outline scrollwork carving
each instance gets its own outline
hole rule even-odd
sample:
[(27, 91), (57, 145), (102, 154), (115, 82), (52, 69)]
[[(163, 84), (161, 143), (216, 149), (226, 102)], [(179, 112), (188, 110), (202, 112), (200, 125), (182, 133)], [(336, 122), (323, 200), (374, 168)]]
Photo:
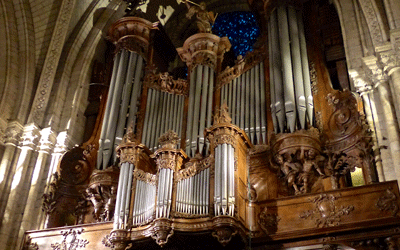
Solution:
[(389, 189), (387, 189), (384, 193), (377, 201), (375, 205), (380, 211), (391, 211), (392, 215), (392, 216), (396, 216), (399, 210), (399, 208), (397, 202), (397, 198), (393, 191)]
[(276, 215), (278, 214), (274, 213), (270, 213), (268, 210), (268, 207), (264, 207), (264, 208), (261, 213), (260, 213), (258, 222), (261, 227), (265, 233), (270, 234), (268, 233), (272, 233), (276, 231), (278, 222), (282, 219)]
[(135, 169), (133, 173), (133, 178), (134, 178), (141, 181), (145, 182), (151, 185), (156, 185), (157, 178), (156, 175), (151, 174), (143, 171), (144, 170), (139, 169)]
[(83, 229), (77, 230), (71, 229), (67, 231), (60, 231), (63, 236), (63, 241), (60, 243), (51, 244), (52, 249), (55, 250), (74, 250), (82, 248), (86, 248), (86, 245), (89, 244), (89, 241), (85, 239), (78, 239), (78, 236), (83, 233)]
[(299, 218), (305, 219), (310, 218), (314, 221), (316, 227), (320, 228), (336, 226), (340, 226), (341, 219), (343, 216), (348, 215), (354, 210), (354, 206), (350, 205), (346, 206), (337, 207), (336, 203), (337, 197), (333, 195), (322, 194), (318, 196), (317, 195), (314, 199), (310, 199), (310, 202), (314, 203), (315, 209), (306, 211), (299, 215)]
[(172, 76), (167, 72), (157, 74), (152, 72), (148, 72), (144, 80), (144, 85), (146, 85), (150, 88), (156, 89), (165, 92), (172, 94), (181, 95), (188, 95), (188, 83), (185, 79), (180, 79), (174, 80)]

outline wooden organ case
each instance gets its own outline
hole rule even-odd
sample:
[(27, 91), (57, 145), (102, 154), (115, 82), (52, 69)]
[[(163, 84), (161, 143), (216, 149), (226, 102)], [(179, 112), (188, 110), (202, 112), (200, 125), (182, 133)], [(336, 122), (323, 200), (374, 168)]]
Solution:
[[(188, 65), (188, 79), (175, 79), (166, 72), (158, 73), (153, 61), (152, 33), (157, 31), (153, 24), (139, 17), (124, 17), (112, 25), (109, 31), (109, 38), (116, 46), (113, 71), (107, 97), (103, 99), (97, 124), (92, 139), (64, 155), (45, 196), (44, 208), (47, 213), (46, 229), (26, 232), (23, 249), (119, 249), (154, 248), (158, 245), (167, 249), (186, 248), (178, 242), (197, 235), (209, 243), (194, 241), (201, 248), (228, 248), (281, 249), (305, 246), (316, 246), (308, 249), (336, 249), (343, 246), (350, 247), (341, 249), (398, 249), (400, 232), (399, 209), (399, 190), (396, 182), (378, 183), (371, 154), (371, 145), (358, 98), (349, 91), (334, 91), (328, 87), (326, 74), (317, 55), (307, 52), (303, 25), (293, 26), (301, 16), (293, 7), (279, 7), (272, 12), (263, 46), (239, 59), (233, 67), (220, 69), (225, 54), (231, 46), (227, 38), (208, 33), (198, 33), (188, 38), (182, 47), (177, 49), (179, 56)], [(362, 169), (363, 186), (351, 187), (351, 173), (356, 169)], [(301, 34), (289, 43), (286, 39), (295, 33)]]

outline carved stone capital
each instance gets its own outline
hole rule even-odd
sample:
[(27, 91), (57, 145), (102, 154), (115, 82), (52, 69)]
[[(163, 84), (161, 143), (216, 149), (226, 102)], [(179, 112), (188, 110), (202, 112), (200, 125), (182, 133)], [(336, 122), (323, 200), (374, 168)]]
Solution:
[(385, 50), (379, 53), (378, 52), (378, 57), (379, 61), (383, 67), (383, 70), (390, 76), (394, 71), (399, 70), (400, 70), (400, 51), (397, 51), (393, 50), (391, 44), (388, 44), (387, 48), (384, 48)]
[(38, 145), (40, 135), (39, 128), (36, 124), (32, 123), (27, 125), (24, 127), (23, 133), (21, 137), (20, 146), (25, 147), (26, 147), (32, 150), (36, 149), (37, 143)]
[(49, 154), (52, 150), (53, 149), (56, 142), (56, 135), (55, 131), (52, 130), (51, 127), (47, 127), (49, 128), (45, 128), (40, 131), (39, 150), (40, 151), (45, 152)]
[(219, 60), (223, 57), (224, 53), (230, 50), (231, 46), (228, 38), (226, 37), (221, 38), (215, 35), (208, 33), (200, 33), (192, 36), (187, 39), (184, 44), (182, 48), (177, 48), (177, 51), (182, 60), (182, 61), (186, 62), (187, 66), (191, 69), (200, 64), (209, 66), (211, 68), (215, 69)]
[(23, 127), (20, 123), (16, 121), (13, 121), (8, 124), (4, 134), (4, 141), (6, 145), (14, 145), (14, 146), (18, 145), (18, 142), (21, 136), (23, 131)]
[(373, 85), (371, 81), (368, 80), (365, 73), (363, 69), (350, 69), (349, 71), (349, 75), (357, 92), (361, 93), (369, 91), (373, 89)]
[(56, 139), (56, 143), (54, 147), (54, 153), (57, 153), (62, 154), (66, 152), (71, 145), (71, 141), (67, 132), (68, 131), (61, 131), (63, 132), (59, 132)]
[(110, 28), (108, 32), (108, 39), (114, 43), (118, 49), (123, 48), (129, 51), (135, 52), (139, 54), (147, 61), (148, 54), (150, 35), (152, 29), (155, 29), (152, 23), (144, 19), (137, 17), (133, 17), (124, 17), (115, 22)]
[(384, 69), (384, 65), (382, 63), (377, 57), (373, 56), (368, 56), (363, 58), (362, 57), (365, 67), (366, 75), (368, 76), (369, 80), (373, 82), (375, 86), (376, 87), (383, 82), (387, 82), (389, 80), (389, 76), (387, 74)]

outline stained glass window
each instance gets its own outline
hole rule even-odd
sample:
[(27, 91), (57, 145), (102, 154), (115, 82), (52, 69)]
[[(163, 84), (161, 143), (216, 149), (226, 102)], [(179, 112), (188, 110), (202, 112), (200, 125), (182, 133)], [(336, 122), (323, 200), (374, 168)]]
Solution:
[(256, 20), (252, 12), (229, 12), (227, 13), (219, 14), (212, 28), (213, 33), (221, 37), (227, 36), (232, 44), (232, 49), (236, 56), (240, 55), (244, 56), (247, 52), (253, 50), (253, 45), (257, 39), (260, 34), (260, 31)]

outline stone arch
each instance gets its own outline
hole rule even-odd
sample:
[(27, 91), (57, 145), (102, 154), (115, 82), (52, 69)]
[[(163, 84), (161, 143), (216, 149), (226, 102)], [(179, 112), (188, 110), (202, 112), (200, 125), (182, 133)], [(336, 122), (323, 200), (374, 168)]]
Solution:
[(15, 2), (15, 11), (21, 17), (17, 19), (18, 28), (19, 50), (19, 71), (18, 69), (20, 91), (15, 102), (16, 104), (15, 113), (13, 118), (22, 122), (25, 122), (29, 113), (30, 103), (33, 96), (33, 92), (35, 72), (35, 51), (32, 49), (35, 45), (35, 39), (33, 23), (33, 19), (30, 7), (29, 0), (19, 0)]
[(3, 35), (0, 38), (2, 61), (4, 61), (4, 67), (0, 75), (1, 84), (0, 91), (0, 108), (1, 112), (0, 117), (0, 129), (4, 131), (8, 119), (10, 119), (13, 111), (15, 102), (13, 99), (17, 96), (18, 84), (18, 43), (15, 42), (18, 41), (17, 23), (16, 21), (13, 1), (0, 0), (0, 11), (2, 14), (0, 18), (0, 29)]
[(368, 27), (370, 33), (372, 38), (373, 44), (375, 47), (381, 45), (389, 39), (388, 34), (389, 30), (386, 16), (383, 10), (385, 8), (378, 5), (378, 1), (372, 0), (358, 0), (363, 14), (366, 20)]

